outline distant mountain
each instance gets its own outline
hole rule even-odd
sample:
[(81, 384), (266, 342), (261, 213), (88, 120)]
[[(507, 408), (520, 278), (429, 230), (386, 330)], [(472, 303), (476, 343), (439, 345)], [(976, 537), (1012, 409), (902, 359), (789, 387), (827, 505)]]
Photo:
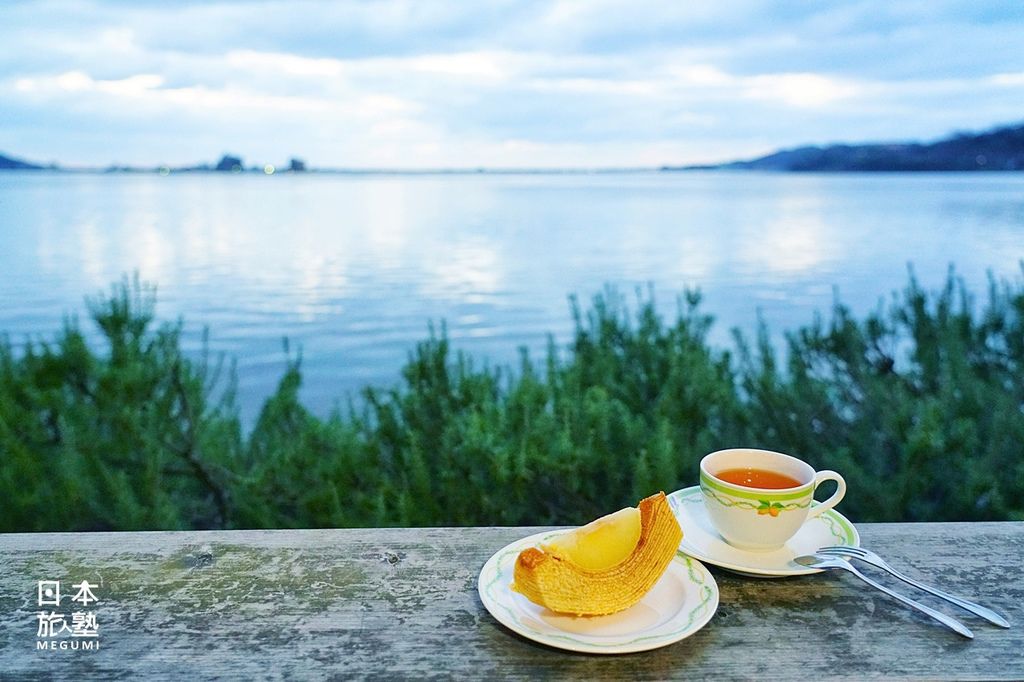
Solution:
[(907, 143), (854, 145), (840, 144), (821, 147), (809, 146), (780, 151), (760, 158), (710, 166), (666, 167), (662, 170), (705, 169), (738, 169), (784, 171), (851, 172), (889, 171), (1024, 171), (1024, 125), (997, 128), (979, 134), (961, 133), (930, 143)]
[(11, 158), (0, 154), (0, 170), (40, 170), (44, 168), (43, 166), (37, 165), (17, 159)]

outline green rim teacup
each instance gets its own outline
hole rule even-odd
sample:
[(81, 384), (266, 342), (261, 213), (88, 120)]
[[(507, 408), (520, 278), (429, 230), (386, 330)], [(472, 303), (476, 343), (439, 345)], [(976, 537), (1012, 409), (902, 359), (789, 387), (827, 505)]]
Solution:
[[(845, 495), (846, 485), (842, 476), (836, 472), (828, 470), (816, 473), (810, 465), (794, 457), (774, 451), (745, 448), (737, 448), (718, 451), (705, 456), (700, 463), (700, 486), (705, 507), (712, 523), (721, 536), (730, 544), (744, 550), (767, 551), (779, 548), (797, 533), (807, 519), (816, 517), (840, 502)], [(797, 486), (779, 489), (757, 488), (724, 481), (717, 477), (720, 472), (738, 468), (762, 469), (785, 475), (800, 482)], [(824, 502), (812, 506), (813, 494), (818, 485), (827, 480), (837, 482), (837, 490)]]

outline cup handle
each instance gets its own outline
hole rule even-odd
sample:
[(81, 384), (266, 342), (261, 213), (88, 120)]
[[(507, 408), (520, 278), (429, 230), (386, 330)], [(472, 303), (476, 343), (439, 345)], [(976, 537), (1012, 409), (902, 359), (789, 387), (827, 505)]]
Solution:
[(811, 508), (808, 515), (808, 519), (816, 517), (835, 506), (842, 500), (845, 495), (847, 487), (844, 478), (838, 473), (831, 470), (826, 470), (817, 473), (815, 477), (814, 486), (814, 491), (822, 483), (828, 480), (834, 480), (837, 484), (837, 490), (826, 500)]

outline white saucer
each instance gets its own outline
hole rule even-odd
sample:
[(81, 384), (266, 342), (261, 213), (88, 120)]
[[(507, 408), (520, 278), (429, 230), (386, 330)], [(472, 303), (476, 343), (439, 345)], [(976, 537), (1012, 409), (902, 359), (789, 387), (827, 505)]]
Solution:
[(805, 522), (801, 529), (780, 549), (764, 552), (741, 550), (727, 543), (713, 527), (707, 515), (699, 485), (670, 493), (668, 500), (682, 528), (684, 535), (680, 547), (681, 551), (700, 560), (743, 575), (754, 577), (784, 577), (818, 573), (822, 570), (799, 565), (792, 561), (796, 557), (816, 552), (820, 547), (836, 545), (860, 546), (859, 534), (851, 522), (833, 509)]
[(510, 589), (515, 561), (519, 552), (567, 531), (551, 531), (532, 535), (512, 543), (497, 552), (486, 562), (479, 576), (478, 589), (483, 604), (499, 622), (524, 637), (550, 646), (573, 651), (603, 654), (631, 653), (661, 647), (683, 639), (703, 627), (717, 610), (720, 592), (711, 573), (696, 559), (677, 553), (662, 577), (640, 602), (626, 610), (606, 616), (580, 617), (556, 613), (537, 605)]

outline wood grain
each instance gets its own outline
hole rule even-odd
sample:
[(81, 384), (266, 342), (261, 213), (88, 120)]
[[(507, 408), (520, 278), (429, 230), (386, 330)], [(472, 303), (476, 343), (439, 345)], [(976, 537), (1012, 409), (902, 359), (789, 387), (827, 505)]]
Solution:
[[(1024, 679), (1024, 523), (860, 524), (863, 542), (915, 577), (988, 605), (1006, 615), (1015, 626), (1005, 631), (920, 592), (912, 596), (963, 619), (976, 633), (968, 642), (847, 575), (828, 574), (778, 580), (749, 579), (712, 568), (722, 593), (719, 611), (705, 628), (682, 642), (651, 652), (613, 657), (569, 653), (534, 644), (501, 627), (483, 608), (475, 590), (478, 572), (493, 551), (539, 528), (376, 529), (0, 535), (0, 678), (76, 676), (106, 679), (148, 676), (199, 679), (309, 678), (626, 679), (961, 679)], [(97, 585), (98, 651), (37, 651), (37, 580), (61, 580), (63, 589), (84, 579)]]

